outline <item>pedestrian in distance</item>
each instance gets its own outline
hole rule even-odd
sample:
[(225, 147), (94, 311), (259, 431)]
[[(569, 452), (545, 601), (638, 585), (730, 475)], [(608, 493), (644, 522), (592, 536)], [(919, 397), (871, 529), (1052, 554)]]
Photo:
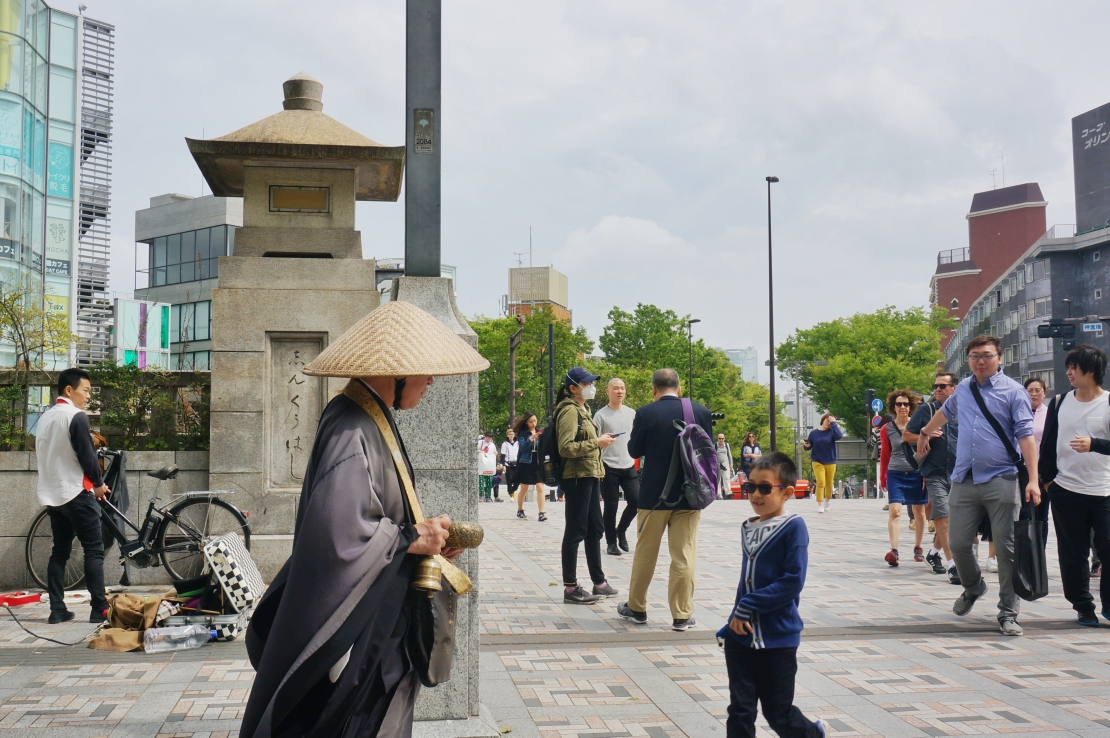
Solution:
[(524, 504), (529, 489), (534, 487), (538, 511), (538, 521), (543, 522), (548, 519), (544, 511), (545, 501), (545, 494), (539, 460), (538, 448), (539, 438), (542, 432), (538, 427), (538, 418), (533, 412), (526, 412), (516, 423), (514, 427), (518, 445), (516, 476), (519, 486), (516, 499), (518, 509), (516, 518), (525, 519)]
[[(949, 498), (951, 486), (950, 475), (955, 463), (956, 446), (958, 435), (958, 424), (950, 422), (945, 426), (933, 432), (927, 456), (918, 460), (919, 470), (924, 478), (929, 502), (929, 514), (935, 526), (935, 534), (933, 544), (925, 559), (935, 574), (948, 574), (950, 582), (954, 584), (960, 583), (948, 540), (949, 522)], [(935, 375), (932, 400), (919, 406), (902, 432), (902, 440), (909, 445), (910, 453), (915, 453), (918, 437), (921, 430), (954, 391), (958, 381), (958, 375), (946, 372), (940, 372)]]
[(777, 735), (792, 738), (822, 738), (826, 731), (821, 721), (810, 722), (793, 703), (797, 670), (797, 655), (803, 623), (798, 608), (807, 573), (809, 536), (803, 517), (785, 510), (785, 502), (793, 497), (797, 474), (794, 462), (782, 452), (772, 452), (753, 463), (749, 480), (742, 485), (756, 515), (744, 521), (741, 528), (742, 552), (741, 574), (733, 611), (726, 626), (716, 633), (724, 648), (730, 692), (726, 729), (728, 738), (754, 738), (757, 702), (761, 705), (764, 716)]
[[(1066, 372), (1073, 391), (1057, 396), (1049, 403), (1041, 448), (1040, 471), (1042, 480), (1051, 497), (1052, 518), (1055, 529), (1064, 596), (1078, 613), (1078, 622), (1083, 626), (1098, 627), (1095, 602), (1090, 591), (1090, 573), (1088, 569), (1088, 554), (1092, 543), (1102, 561), (1110, 560), (1110, 395), (1100, 387), (1106, 373), (1107, 357), (1099, 348), (1084, 344), (1069, 352), (1065, 360)], [(1102, 571), (1099, 581), (1101, 614), (1110, 621), (1110, 576)]]
[[(637, 513), (640, 482), (634, 459), (628, 454), (628, 442), (636, 411), (622, 404), (627, 392), (625, 382), (619, 378), (611, 378), (607, 384), (608, 404), (595, 412), (593, 419), (599, 434), (608, 434), (615, 438), (613, 444), (602, 450), (601, 455), (605, 473), (601, 490), (604, 507), (603, 520), (608, 554), (618, 556), (630, 550), (627, 538), (627, 531)], [(618, 524), (617, 516), (620, 494), (624, 491), (625, 507)]]
[(515, 494), (519, 484), (516, 479), (516, 473), (519, 445), (516, 438), (516, 431), (511, 427), (506, 430), (506, 440), (501, 444), (500, 451), (502, 457), (501, 462), (505, 466), (504, 477), (508, 490), (509, 499), (515, 499)]
[(811, 462), (816, 480), (816, 497), (819, 514), (829, 510), (836, 469), (837, 458), (836, 443), (844, 434), (840, 428), (835, 417), (830, 413), (825, 413), (820, 419), (818, 428), (811, 431), (804, 443), (804, 448), (811, 452)]
[[(919, 396), (910, 389), (893, 390), (887, 397), (888, 406), (895, 410), (894, 418), (881, 428), (881, 446), (879, 483), (888, 490), (888, 532), (891, 549), (885, 556), (885, 561), (892, 567), (899, 566), (899, 554), (898, 550), (901, 512), (903, 505), (911, 507), (917, 521), (924, 521), (927, 495), (921, 473), (911, 465), (902, 448), (903, 439), (902, 432), (907, 428), (911, 416), (919, 403)], [(921, 545), (926, 525), (920, 524), (915, 527), (914, 562), (925, 562), (925, 556)]]
[(762, 454), (762, 452), (756, 434), (749, 431), (742, 446), (741, 459), (741, 470), (746, 480), (749, 476), (753, 464)]
[(66, 608), (64, 598), (64, 576), (75, 536), (83, 548), (85, 581), (91, 598), (90, 623), (100, 623), (106, 620), (107, 603), (103, 567), (104, 547), (102, 533), (100, 501), (110, 493), (103, 480), (85, 409), (91, 398), (91, 376), (83, 369), (71, 368), (61, 372), (57, 383), (58, 397), (54, 405), (40, 416), (36, 429), (36, 447), (39, 469), (37, 484), (37, 495), (40, 503), (46, 506), (51, 525), (53, 544), (47, 572), (50, 611), (48, 622), (54, 624), (70, 621), (76, 616)]
[[(922, 430), (918, 440), (918, 453), (924, 455), (929, 449), (932, 433), (953, 418), (960, 427), (950, 495), (950, 546), (964, 591), (953, 605), (953, 613), (965, 616), (988, 589), (972, 546), (983, 515), (988, 514), (998, 562), (999, 602), (998, 623), (1002, 635), (1019, 636), (1023, 631), (1017, 621), (1021, 603), (1013, 587), (1014, 555), (1014, 525), (1022, 499), (1035, 505), (1041, 500), (1037, 478), (1038, 451), (1033, 436), (1033, 417), (1028, 394), (1019, 383), (1002, 373), (1000, 340), (996, 336), (980, 335), (967, 342), (966, 356), (973, 375), (963, 380)], [(1025, 467), (1029, 481), (1021, 488), (1018, 460)]]
[(486, 431), (478, 442), (479, 496), (479, 502), (490, 502), (492, 493), (495, 497), (497, 493), (493, 482), (494, 476), (497, 472), (497, 451), (494, 443), (492, 431)]
[[(647, 592), (654, 573), (663, 534), (667, 534), (671, 561), (668, 582), (668, 602), (672, 617), (672, 629), (682, 632), (695, 625), (693, 596), (696, 565), (698, 527), (701, 511), (692, 509), (683, 495), (676, 500), (662, 498), (679, 432), (674, 421), (684, 419), (679, 376), (674, 369), (658, 369), (652, 375), (653, 402), (637, 409), (629, 444), (629, 455), (643, 459), (639, 509), (637, 513), (637, 547), (634, 553), (628, 600), (618, 606), (617, 613), (637, 624), (647, 623)], [(691, 401), (695, 423), (709, 435), (712, 428), (712, 417), (709, 409)]]
[[(562, 460), (560, 489), (565, 495), (565, 526), (561, 552), (565, 604), (592, 604), (602, 596), (616, 596), (617, 590), (608, 584), (602, 566), (600, 543), (604, 530), (601, 507), (601, 481), (605, 474), (601, 456), (602, 451), (613, 445), (616, 437), (610, 434), (599, 434), (585, 403), (596, 396), (595, 382), (599, 377), (580, 367), (575, 367), (567, 372), (557, 397), (553, 418), (558, 452)], [(583, 548), (593, 586), (591, 594), (580, 586), (577, 579), (577, 558), (580, 544)]]
[(718, 462), (718, 469), (719, 475), (718, 482), (719, 486), (717, 498), (720, 499), (731, 495), (731, 482), (733, 462), (731, 447), (723, 433), (719, 433), (717, 437), (717, 443), (716, 450)]
[[(1046, 402), (1046, 388), (1044, 383), (1040, 378), (1030, 377), (1022, 384), (1029, 396), (1033, 415), (1033, 436), (1039, 451), (1041, 447), (1048, 413), (1048, 406)], [(1041, 501), (1034, 510), (1036, 520), (1047, 523), (1049, 519), (1050, 503), (1050, 495), (1041, 479)], [(1022, 506), (1019, 519), (1029, 519), (1030, 515), (1027, 506)], [(1047, 535), (1043, 541), (1047, 547)]]

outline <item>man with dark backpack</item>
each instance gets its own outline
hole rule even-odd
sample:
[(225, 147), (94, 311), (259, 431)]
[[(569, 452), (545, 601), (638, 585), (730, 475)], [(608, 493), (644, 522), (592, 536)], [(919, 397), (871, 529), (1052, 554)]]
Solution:
[(954, 467), (958, 432), (958, 423), (950, 421), (945, 427), (937, 429), (931, 436), (929, 453), (923, 457), (916, 456), (916, 447), (919, 433), (953, 392), (959, 381), (957, 375), (947, 372), (940, 372), (935, 375), (932, 400), (918, 407), (902, 434), (903, 450), (912, 464), (916, 464), (925, 480), (925, 485), (928, 496), (930, 517), (935, 525), (935, 536), (933, 545), (926, 559), (935, 574), (948, 574), (950, 583), (959, 585), (960, 581), (948, 542), (950, 475)]
[[(710, 411), (698, 403), (681, 399), (678, 373), (672, 369), (658, 369), (652, 375), (653, 402), (637, 409), (628, 447), (630, 456), (643, 459), (639, 510), (637, 514), (637, 535), (628, 600), (617, 607), (618, 615), (640, 625), (647, 622), (647, 591), (652, 579), (663, 534), (667, 533), (671, 562), (668, 583), (668, 599), (675, 631), (684, 631), (696, 624), (692, 615), (698, 527), (701, 510), (715, 494), (717, 485), (717, 461), (711, 436), (712, 422)], [(673, 463), (681, 427), (690, 426), (685, 433), (701, 431), (704, 455), (690, 458), (691, 443), (679, 449), (682, 459), (677, 470)], [(686, 419), (686, 412), (691, 412), (693, 423)]]

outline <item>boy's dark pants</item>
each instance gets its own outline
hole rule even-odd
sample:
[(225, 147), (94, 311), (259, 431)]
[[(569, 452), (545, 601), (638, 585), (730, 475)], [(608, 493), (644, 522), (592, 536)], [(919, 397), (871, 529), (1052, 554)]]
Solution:
[(755, 738), (756, 704), (758, 699), (768, 724), (781, 738), (821, 738), (821, 730), (801, 712), (793, 703), (797, 665), (797, 647), (757, 649), (742, 646), (730, 637), (725, 637), (725, 654), (729, 680), (730, 704), (728, 708), (727, 738)]

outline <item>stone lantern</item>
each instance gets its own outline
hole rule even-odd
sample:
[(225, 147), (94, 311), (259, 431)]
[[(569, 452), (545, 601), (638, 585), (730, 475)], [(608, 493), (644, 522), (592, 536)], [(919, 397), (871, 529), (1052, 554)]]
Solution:
[(235, 490), (234, 503), (251, 512), (252, 553), (267, 579), (273, 576), (290, 554), (298, 499), (318, 420), (327, 401), (347, 380), (308, 377), (299, 371), (333, 340), (379, 304), (374, 261), (362, 259), (361, 236), (355, 228), (356, 200), (397, 201), (400, 192), (406, 147), (384, 147), (322, 113), (322, 84), (302, 72), (284, 83), (284, 110), (222, 137), (206, 140), (185, 139), (214, 196), (243, 196), (243, 227), (236, 232), (233, 254), (219, 259), (219, 282), (212, 299), (212, 389), (209, 488)]

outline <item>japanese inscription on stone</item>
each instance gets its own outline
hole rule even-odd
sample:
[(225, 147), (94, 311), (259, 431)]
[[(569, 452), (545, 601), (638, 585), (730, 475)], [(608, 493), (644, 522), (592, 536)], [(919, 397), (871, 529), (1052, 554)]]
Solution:
[(275, 491), (300, 491), (321, 412), (323, 408), (324, 379), (303, 374), (303, 367), (318, 355), (323, 347), (323, 337), (271, 337), (271, 351), (269, 417), (269, 452), (268, 487)]

